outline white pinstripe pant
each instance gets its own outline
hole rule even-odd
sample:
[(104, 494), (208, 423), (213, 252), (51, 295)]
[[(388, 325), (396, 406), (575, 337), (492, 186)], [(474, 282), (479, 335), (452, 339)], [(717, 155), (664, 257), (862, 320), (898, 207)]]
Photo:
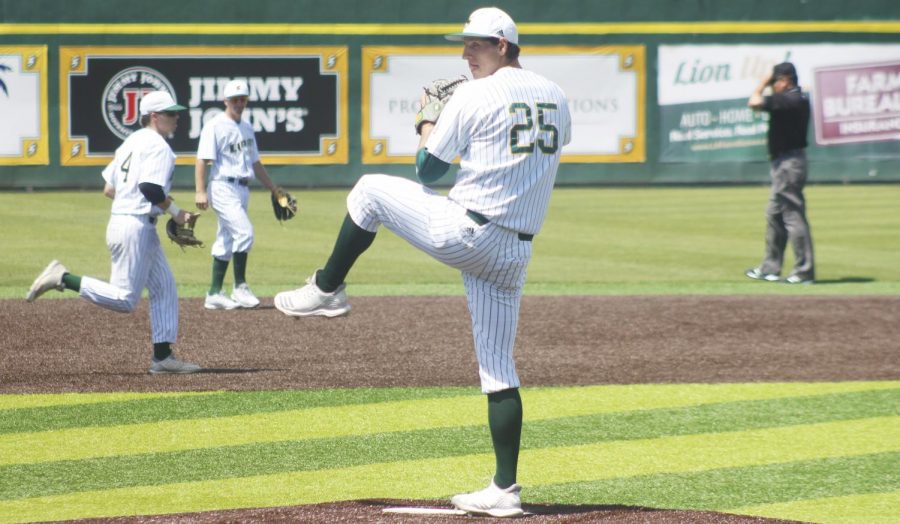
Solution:
[(144, 287), (149, 291), (151, 338), (153, 343), (176, 342), (178, 330), (178, 300), (176, 286), (173, 275), (161, 246), (155, 225), (150, 224), (146, 215), (112, 215), (108, 224), (106, 239), (112, 260), (110, 281), (106, 282), (90, 277), (82, 277), (80, 295), (98, 306), (118, 312), (127, 313), (133, 312), (140, 300)]
[(218, 259), (227, 261), (231, 259), (234, 252), (248, 252), (252, 247), (254, 240), (254, 231), (247, 212), (249, 201), (249, 187), (222, 180), (210, 180), (209, 189), (209, 204), (215, 210), (218, 221), (217, 235), (211, 249), (211, 255)]
[(437, 260), (461, 271), (466, 290), (482, 389), (486, 394), (520, 386), (513, 355), (522, 290), (532, 251), (532, 242), (519, 240), (517, 233), (490, 223), (480, 226), (467, 216), (462, 206), (423, 186), (403, 178), (384, 175), (364, 175), (356, 184), (347, 199), (349, 214), (354, 222), (366, 231), (375, 232), (381, 224)]

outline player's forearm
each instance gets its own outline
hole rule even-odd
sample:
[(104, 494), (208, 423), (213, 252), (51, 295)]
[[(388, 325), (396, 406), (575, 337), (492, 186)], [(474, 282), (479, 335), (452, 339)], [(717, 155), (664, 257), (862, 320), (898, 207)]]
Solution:
[(427, 185), (436, 181), (442, 177), (449, 169), (450, 164), (446, 163), (430, 154), (425, 148), (421, 148), (417, 153), (416, 158), (416, 172), (417, 176), (422, 183)]
[(748, 100), (748, 107), (754, 109), (758, 109), (762, 108), (764, 101), (763, 93), (765, 89), (770, 83), (771, 77), (769, 76), (764, 76), (760, 81), (760, 82)]
[(195, 188), (198, 193), (206, 191), (206, 161), (198, 158), (195, 163)]
[(418, 146), (417, 150), (423, 149), (435, 125), (435, 124), (428, 122), (421, 124), (420, 133), (420, 137)]
[(111, 185), (109, 183), (105, 183), (103, 193), (107, 198), (114, 199), (115, 197), (115, 188)]
[(261, 162), (257, 161), (253, 166), (254, 173), (256, 177), (260, 182), (265, 187), (270, 191), (275, 191), (276, 185), (272, 181), (267, 172), (267, 171)]

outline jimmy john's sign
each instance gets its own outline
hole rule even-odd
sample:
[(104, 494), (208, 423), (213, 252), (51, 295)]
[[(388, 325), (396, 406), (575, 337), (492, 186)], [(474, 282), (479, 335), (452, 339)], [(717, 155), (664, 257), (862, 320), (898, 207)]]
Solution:
[(60, 103), (61, 165), (99, 165), (107, 163), (123, 140), (140, 127), (139, 102), (144, 94), (158, 89), (171, 93), (178, 103), (187, 107), (170, 142), (181, 164), (193, 164), (202, 125), (224, 110), (223, 93), (225, 84), (234, 79), (246, 80), (250, 89), (249, 104), (242, 117), (253, 126), (263, 162), (269, 164), (343, 164), (348, 162), (347, 101), (347, 50), (343, 47), (247, 47), (240, 48), (191, 47), (61, 47)]

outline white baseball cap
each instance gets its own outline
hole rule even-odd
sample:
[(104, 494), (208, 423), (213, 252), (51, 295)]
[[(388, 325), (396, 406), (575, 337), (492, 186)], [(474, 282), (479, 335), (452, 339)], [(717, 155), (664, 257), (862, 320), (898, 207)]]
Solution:
[(226, 84), (224, 91), (224, 98), (226, 99), (243, 96), (249, 96), (249, 90), (247, 82), (241, 79), (235, 79)]
[(140, 111), (141, 115), (147, 115), (151, 113), (170, 111), (177, 111), (184, 110), (187, 108), (176, 103), (171, 94), (165, 91), (153, 91), (143, 96), (140, 101)]
[(465, 37), (506, 39), (510, 43), (518, 45), (518, 32), (515, 23), (507, 13), (496, 7), (488, 7), (475, 10), (470, 16), (464, 27), (462, 32), (445, 35), (446, 39), (452, 41), (462, 41)]

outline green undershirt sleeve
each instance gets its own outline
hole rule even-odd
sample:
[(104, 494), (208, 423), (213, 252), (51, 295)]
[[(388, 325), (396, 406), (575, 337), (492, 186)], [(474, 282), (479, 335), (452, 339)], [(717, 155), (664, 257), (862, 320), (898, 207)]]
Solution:
[(448, 171), (450, 164), (442, 161), (428, 152), (424, 147), (418, 150), (416, 157), (416, 172), (419, 179), (423, 184), (429, 184), (438, 180)]

